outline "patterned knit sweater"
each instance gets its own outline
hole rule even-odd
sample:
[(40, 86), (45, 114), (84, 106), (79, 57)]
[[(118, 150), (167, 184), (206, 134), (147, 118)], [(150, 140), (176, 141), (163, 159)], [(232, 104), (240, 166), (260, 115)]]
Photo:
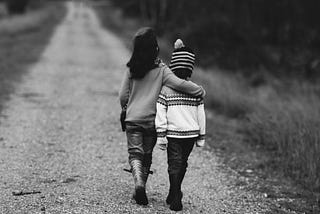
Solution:
[(204, 108), (203, 99), (186, 94), (178, 92), (170, 88), (163, 86), (161, 92), (157, 101), (157, 110), (155, 122), (157, 131), (157, 135), (158, 139), (167, 137), (174, 138), (190, 138), (199, 137), (199, 140), (204, 140), (205, 134), (205, 113)]

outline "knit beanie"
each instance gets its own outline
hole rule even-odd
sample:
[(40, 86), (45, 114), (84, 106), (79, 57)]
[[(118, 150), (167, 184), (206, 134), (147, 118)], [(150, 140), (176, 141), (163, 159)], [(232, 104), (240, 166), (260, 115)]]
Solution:
[(185, 69), (190, 71), (191, 72), (193, 71), (195, 60), (195, 55), (191, 48), (185, 46), (182, 41), (181, 39), (177, 39), (174, 45), (175, 50), (173, 51), (171, 61), (169, 67), (173, 72), (174, 72), (180, 69)]

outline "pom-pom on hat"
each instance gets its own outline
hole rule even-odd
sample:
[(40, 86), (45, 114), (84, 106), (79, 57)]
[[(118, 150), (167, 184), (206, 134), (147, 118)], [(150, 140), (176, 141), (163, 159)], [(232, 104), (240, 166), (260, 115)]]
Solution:
[(182, 40), (181, 39), (177, 39), (174, 45), (175, 50), (173, 51), (171, 61), (169, 66), (172, 71), (174, 72), (178, 70), (179, 69), (184, 69), (189, 70), (192, 72), (194, 67), (195, 61), (195, 55), (193, 51), (189, 47), (185, 47)]

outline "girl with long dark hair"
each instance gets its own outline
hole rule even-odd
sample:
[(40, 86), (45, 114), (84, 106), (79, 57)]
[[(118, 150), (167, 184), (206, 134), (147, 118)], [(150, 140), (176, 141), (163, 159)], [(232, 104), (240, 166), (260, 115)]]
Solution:
[(125, 123), (128, 147), (129, 159), (129, 163), (131, 167), (134, 181), (134, 187), (135, 191), (133, 197), (138, 205), (148, 205), (148, 199), (146, 193), (146, 184), (150, 170), (153, 149), (156, 143), (157, 137), (155, 126), (156, 104), (162, 86), (165, 85), (178, 91), (184, 92), (194, 96), (204, 96), (204, 90), (199, 86), (189, 81), (183, 80), (175, 76), (169, 68), (158, 59), (159, 49), (154, 29), (146, 27), (139, 30), (136, 34), (133, 41), (133, 53), (127, 65), (129, 71), (125, 73), (119, 94), (121, 107), (127, 109)]

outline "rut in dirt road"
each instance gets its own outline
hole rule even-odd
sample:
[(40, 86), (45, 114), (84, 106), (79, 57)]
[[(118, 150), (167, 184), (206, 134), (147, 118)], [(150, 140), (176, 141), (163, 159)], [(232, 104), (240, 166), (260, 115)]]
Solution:
[[(68, 16), (57, 29), (40, 61), (32, 67), (16, 90), (3, 113), (6, 117), (1, 119), (0, 136), (0, 174), (1, 180), (0, 213), (165, 213), (171, 213), (164, 200), (168, 189), (168, 181), (166, 169), (166, 152), (155, 150), (153, 164), (154, 173), (148, 182), (148, 194), (150, 203), (147, 207), (137, 206), (131, 199), (133, 181), (130, 175), (121, 169), (128, 167), (125, 135), (121, 132), (118, 120), (120, 109), (117, 98), (119, 86), (129, 53), (119, 39), (111, 33), (102, 29), (93, 10), (86, 6), (68, 2)], [(183, 186), (184, 196), (184, 213), (265, 213), (269, 208), (261, 195), (245, 191), (235, 186), (235, 175), (221, 168), (213, 153), (195, 148), (196, 151), (191, 155), (189, 167)]]

